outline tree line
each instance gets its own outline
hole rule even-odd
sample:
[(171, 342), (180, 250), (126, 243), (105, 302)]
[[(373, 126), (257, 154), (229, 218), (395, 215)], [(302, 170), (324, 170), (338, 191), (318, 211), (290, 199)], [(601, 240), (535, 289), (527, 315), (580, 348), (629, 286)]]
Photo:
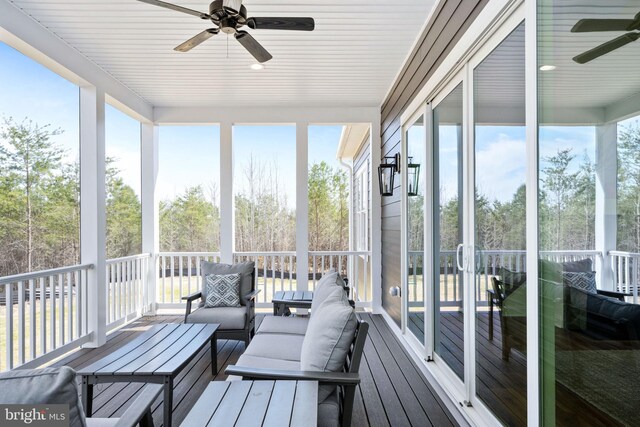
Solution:
[[(66, 160), (67, 154), (54, 139), (64, 132), (49, 125), (42, 126), (27, 119), (20, 121), (4, 117), (0, 127), (0, 277), (15, 274), (77, 264), (80, 260), (80, 193), (79, 162)], [(294, 208), (290, 207), (276, 168), (256, 160), (251, 156), (250, 162), (241, 169), (248, 184), (246, 190), (235, 195), (236, 251), (295, 251), (296, 216)], [(197, 185), (186, 189), (180, 194), (159, 203), (160, 237), (160, 251), (167, 252), (219, 251), (220, 209), (217, 200), (218, 189), (214, 186)], [(348, 176), (345, 171), (323, 162), (309, 166), (309, 234), (310, 250), (348, 250), (349, 205)], [(106, 170), (106, 251), (108, 259), (138, 254), (142, 251), (141, 202), (133, 188), (124, 182), (117, 167), (117, 159), (108, 158)]]

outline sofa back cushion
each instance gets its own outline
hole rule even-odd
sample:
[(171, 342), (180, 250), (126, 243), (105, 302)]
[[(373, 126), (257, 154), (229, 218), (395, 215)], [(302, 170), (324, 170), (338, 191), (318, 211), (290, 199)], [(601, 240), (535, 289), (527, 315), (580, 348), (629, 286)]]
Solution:
[(79, 392), (76, 381), (76, 372), (69, 367), (64, 366), (59, 368), (52, 368), (8, 371), (0, 374), (0, 404), (69, 404), (69, 419), (71, 427), (86, 427), (86, 422), (84, 413), (79, 396)]
[[(231, 265), (227, 264), (209, 262), (203, 261), (201, 264), (201, 269), (203, 289), (202, 290), (203, 301), (206, 300), (207, 293), (206, 286), (206, 275), (219, 275), (240, 274), (240, 302), (243, 306), (247, 305), (249, 301), (244, 297), (254, 290), (253, 273), (255, 266), (255, 262), (244, 262)], [(201, 302), (201, 306), (205, 305)]]
[(345, 283), (337, 272), (333, 271), (326, 274), (317, 282), (314, 292), (311, 307), (312, 316), (318, 308), (333, 291), (337, 287), (344, 291)]
[[(341, 287), (335, 287), (311, 317), (302, 345), (300, 360), (301, 370), (306, 371), (341, 372), (344, 367), (347, 355), (353, 342), (357, 325), (357, 321), (354, 310), (349, 304), (347, 296)], [(321, 386), (319, 390), (319, 402), (324, 401), (336, 388), (332, 386)]]

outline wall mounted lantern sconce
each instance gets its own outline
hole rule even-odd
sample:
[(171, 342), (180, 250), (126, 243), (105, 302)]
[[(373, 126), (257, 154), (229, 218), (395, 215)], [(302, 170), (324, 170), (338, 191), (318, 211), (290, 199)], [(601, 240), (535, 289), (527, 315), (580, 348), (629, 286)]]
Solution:
[(419, 194), (419, 190), (418, 186), (419, 184), (419, 180), (420, 164), (412, 163), (412, 157), (409, 157), (409, 161), (407, 167), (408, 196), (416, 196)]
[(392, 196), (394, 188), (394, 177), (396, 173), (400, 173), (400, 162), (401, 160), (399, 152), (394, 157), (384, 157), (383, 162), (378, 168), (379, 185), (381, 196)]

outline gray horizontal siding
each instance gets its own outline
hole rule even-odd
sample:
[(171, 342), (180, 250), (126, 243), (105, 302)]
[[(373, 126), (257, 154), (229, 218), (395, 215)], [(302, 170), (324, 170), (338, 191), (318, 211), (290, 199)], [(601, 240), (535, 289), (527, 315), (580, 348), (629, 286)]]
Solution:
[[(400, 116), (412, 101), (415, 94), (419, 92), (455, 45), (489, 0), (444, 0), (437, 5), (429, 23), (391, 90), (381, 109), (381, 150), (383, 156), (391, 156), (400, 151), (401, 135)], [(401, 212), (400, 193), (397, 182), (393, 197), (382, 198), (382, 303), (384, 308), (399, 326), (401, 321), (401, 299), (389, 297), (389, 288), (401, 285), (400, 246), (400, 218)]]

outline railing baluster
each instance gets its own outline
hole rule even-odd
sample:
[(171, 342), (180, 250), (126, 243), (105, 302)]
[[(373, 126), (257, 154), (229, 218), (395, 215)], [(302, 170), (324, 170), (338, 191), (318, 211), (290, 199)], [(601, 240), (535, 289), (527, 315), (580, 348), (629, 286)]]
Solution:
[(36, 349), (37, 339), (36, 335), (37, 331), (36, 319), (36, 303), (35, 280), (30, 278), (29, 283), (29, 291), (30, 325), (30, 358), (35, 359), (37, 354)]
[(175, 257), (172, 255), (170, 259), (170, 266), (171, 270), (170, 281), (170, 301), (168, 302), (173, 303), (174, 301), (174, 286), (175, 266)]
[(59, 318), (60, 322), (59, 331), (59, 342), (61, 346), (65, 344), (66, 340), (65, 333), (65, 284), (64, 277), (61, 273), (58, 276), (58, 285), (60, 289), (59, 297), (58, 301), (59, 305)]
[(14, 330), (13, 311), (13, 283), (7, 283), (5, 286), (5, 291), (6, 323), (6, 369), (9, 370), (13, 368), (13, 334)]
[(162, 279), (161, 292), (161, 298), (158, 298), (163, 302), (161, 303), (166, 303), (165, 297), (166, 293), (166, 289), (165, 285), (166, 279), (166, 256), (161, 256), (161, 262), (162, 268), (161, 275)]
[(67, 311), (67, 337), (68, 341), (73, 340), (73, 291), (72, 287), (73, 287), (71, 272), (66, 272), (67, 280), (68, 299), (67, 297), (68, 304)]
[(183, 267), (184, 269), (183, 260), (183, 256), (181, 256), (177, 259), (179, 259), (179, 297), (180, 299), (183, 294), (183, 282), (184, 274)]
[(47, 334), (46, 333), (46, 297), (45, 280), (44, 276), (39, 278), (40, 294), (40, 344), (40, 354), (42, 355), (46, 353)]
[(24, 281), (20, 281), (16, 284), (18, 284), (18, 364), (25, 364), (25, 333), (26, 335), (25, 326), (25, 314)]
[[(187, 270), (188, 278), (188, 284), (187, 289), (188, 287), (187, 295), (192, 293), (192, 286), (191, 280), (192, 282), (191, 268), (192, 260), (191, 256), (188, 256), (187, 258), (188, 272)], [(181, 297), (184, 296), (181, 292)]]
[(82, 314), (83, 310), (82, 303), (82, 275), (81, 271), (74, 271), (75, 276), (76, 298), (76, 338), (80, 338), (84, 332), (82, 326)]
[(51, 290), (50, 297), (50, 305), (51, 309), (50, 320), (50, 349), (53, 350), (57, 348), (56, 341), (56, 303), (56, 285), (55, 276), (51, 275), (53, 276), (49, 276), (50, 290)]
[(316, 255), (313, 255), (312, 260), (313, 260), (312, 279), (312, 290), (315, 290), (316, 284), (317, 267), (316, 263), (317, 257)]

